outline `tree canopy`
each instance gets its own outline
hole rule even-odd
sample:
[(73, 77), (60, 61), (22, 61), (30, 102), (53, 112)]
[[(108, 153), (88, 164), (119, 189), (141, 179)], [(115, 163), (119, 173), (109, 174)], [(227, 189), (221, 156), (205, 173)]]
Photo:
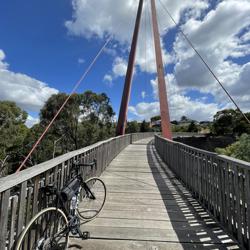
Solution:
[(6, 160), (8, 157), (8, 159), (16, 160), (16, 153), (22, 148), (23, 142), (27, 134), (28, 129), (25, 124), (27, 117), (27, 113), (19, 108), (14, 102), (6, 101), (0, 101), (0, 139), (1, 137), (0, 144), (0, 171), (7, 167), (8, 164)]
[[(114, 112), (110, 103), (110, 100), (105, 93), (97, 94), (91, 91), (87, 91), (82, 94), (75, 94), (71, 97), (66, 105), (55, 121), (49, 133), (52, 140), (56, 141), (60, 140), (63, 145), (61, 148), (62, 153), (80, 148), (86, 146), (114, 135), (114, 130), (112, 124)], [(40, 114), (41, 126), (46, 126), (52, 119), (59, 108), (68, 96), (63, 93), (59, 93), (50, 97), (41, 110)]]
[[(98, 94), (91, 91), (87, 91), (81, 94), (74, 94), (69, 100), (56, 119), (48, 132), (31, 156), (25, 167), (28, 167), (50, 159), (55, 156), (77, 149), (81, 148), (94, 143), (100, 140), (106, 139), (114, 135), (114, 125), (113, 120), (114, 112), (110, 103), (110, 100), (105, 93)], [(40, 112), (40, 123), (35, 125), (29, 129), (25, 126), (27, 117), (27, 113), (19, 108), (15, 103), (6, 101), (0, 102), (0, 177), (1, 173), (2, 165), (8, 165), (8, 172), (10, 173), (16, 169), (20, 164), (56, 113), (68, 96), (66, 93), (58, 93), (50, 97), (46, 102)]]
[(136, 133), (140, 131), (140, 126), (137, 121), (130, 121), (132, 122), (127, 122), (126, 131), (127, 134), (132, 133)]
[[(217, 135), (231, 135), (233, 134), (240, 135), (244, 133), (250, 133), (250, 126), (242, 115), (238, 110), (228, 109), (224, 109), (226, 110), (218, 111), (214, 116), (214, 117), (212, 129), (213, 133)], [(246, 113), (245, 115), (250, 119), (250, 113)]]
[(146, 122), (144, 119), (143, 122), (141, 124), (140, 128), (140, 132), (150, 132), (151, 131), (149, 122)]
[[(29, 167), (70, 151), (90, 145), (98, 141), (114, 136), (115, 132), (114, 112), (107, 95), (103, 93), (98, 94), (91, 91), (87, 91), (80, 94), (73, 94), (59, 115), (56, 119), (48, 132), (29, 159), (25, 167)], [(40, 122), (29, 129), (25, 124), (28, 114), (13, 102), (7, 101), (0, 101), (0, 177), (8, 173), (12, 173), (19, 166), (34, 144), (69, 95), (62, 93), (58, 93), (50, 97), (43, 106), (40, 112)], [(250, 131), (250, 127), (238, 110), (226, 109), (216, 113), (211, 127), (214, 135), (233, 135), (239, 136), (243, 134), (236, 143), (231, 145), (225, 149), (218, 149), (220, 153), (226, 154), (244, 160), (249, 160), (249, 150), (250, 146), (249, 141)], [(177, 125), (172, 124), (172, 131), (180, 131), (197, 132), (202, 126), (184, 116), (179, 120), (183, 123), (176, 122)], [(158, 127), (151, 128), (149, 122), (144, 121), (140, 122), (134, 121), (127, 122), (126, 133), (157, 131)], [(151, 117), (151, 121), (156, 121), (160, 119), (160, 116)], [(245, 114), (250, 120), (250, 112)]]
[(232, 144), (225, 148), (217, 148), (216, 151), (217, 153), (226, 155), (246, 161), (250, 162), (250, 135), (248, 134), (242, 134), (236, 142)]

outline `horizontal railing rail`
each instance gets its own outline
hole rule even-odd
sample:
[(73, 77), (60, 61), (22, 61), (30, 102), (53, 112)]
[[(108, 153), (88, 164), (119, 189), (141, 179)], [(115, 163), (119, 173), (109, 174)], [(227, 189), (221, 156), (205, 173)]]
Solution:
[(249, 238), (250, 232), (250, 163), (233, 158), (202, 150), (177, 142), (171, 141), (156, 135), (155, 138), (155, 146), (157, 151), (162, 159), (186, 186), (191, 191), (193, 195), (228, 232), (236, 238), (243, 247), (250, 248), (250, 242)]
[(60, 189), (70, 180), (73, 161), (78, 160), (85, 162), (92, 162), (95, 158), (97, 161), (97, 167), (92, 169), (85, 167), (82, 172), (84, 179), (94, 176), (100, 176), (101, 174), (113, 159), (127, 146), (131, 143), (137, 140), (143, 139), (147, 137), (153, 137), (153, 133), (139, 133), (137, 134), (130, 134), (109, 139), (81, 149), (67, 153), (63, 155), (14, 174), (1, 178), (0, 179), (0, 249), (12, 249), (14, 245), (15, 241), (32, 217), (45, 207), (44, 201), (41, 199), (40, 190), (41, 187), (52, 183)]

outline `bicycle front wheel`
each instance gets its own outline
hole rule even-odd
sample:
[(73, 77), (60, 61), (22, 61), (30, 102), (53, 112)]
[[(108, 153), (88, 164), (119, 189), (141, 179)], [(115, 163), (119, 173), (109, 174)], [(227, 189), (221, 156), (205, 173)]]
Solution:
[(66, 250), (68, 245), (69, 232), (68, 229), (68, 221), (66, 216), (63, 211), (54, 207), (50, 207), (41, 211), (35, 216), (31, 220), (21, 234), (16, 244), (16, 250)]
[(80, 194), (80, 201), (77, 208), (77, 212), (80, 218), (84, 220), (88, 220), (88, 221), (93, 219), (99, 214), (103, 207), (106, 199), (106, 187), (103, 181), (96, 177), (94, 177), (87, 180), (82, 184)]

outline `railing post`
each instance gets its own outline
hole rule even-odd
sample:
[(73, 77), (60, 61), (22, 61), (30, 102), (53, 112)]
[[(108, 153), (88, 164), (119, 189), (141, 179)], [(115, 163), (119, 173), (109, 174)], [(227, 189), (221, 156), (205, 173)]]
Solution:
[(183, 182), (189, 189), (199, 200), (202, 205), (226, 228), (232, 234), (236, 236), (241, 246), (250, 249), (250, 242), (249, 238), (250, 232), (250, 163), (242, 161), (226, 156), (220, 156), (214, 153), (194, 148), (178, 142), (172, 142), (156, 135), (155, 138), (155, 146), (157, 151), (162, 159), (169, 167)]

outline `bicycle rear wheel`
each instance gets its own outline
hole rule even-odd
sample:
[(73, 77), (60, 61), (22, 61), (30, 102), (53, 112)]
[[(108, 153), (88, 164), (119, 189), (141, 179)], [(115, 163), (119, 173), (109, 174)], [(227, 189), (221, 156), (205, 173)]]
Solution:
[(66, 250), (68, 245), (69, 232), (68, 231), (68, 221), (66, 216), (63, 211), (54, 207), (50, 207), (41, 211), (35, 216), (31, 220), (21, 234), (16, 244), (16, 250)]
[(88, 220), (88, 221), (93, 219), (99, 214), (103, 207), (106, 199), (106, 187), (103, 181), (96, 177), (94, 177), (89, 179), (82, 185), (80, 193), (80, 201), (77, 208), (77, 212), (80, 218), (84, 220)]

